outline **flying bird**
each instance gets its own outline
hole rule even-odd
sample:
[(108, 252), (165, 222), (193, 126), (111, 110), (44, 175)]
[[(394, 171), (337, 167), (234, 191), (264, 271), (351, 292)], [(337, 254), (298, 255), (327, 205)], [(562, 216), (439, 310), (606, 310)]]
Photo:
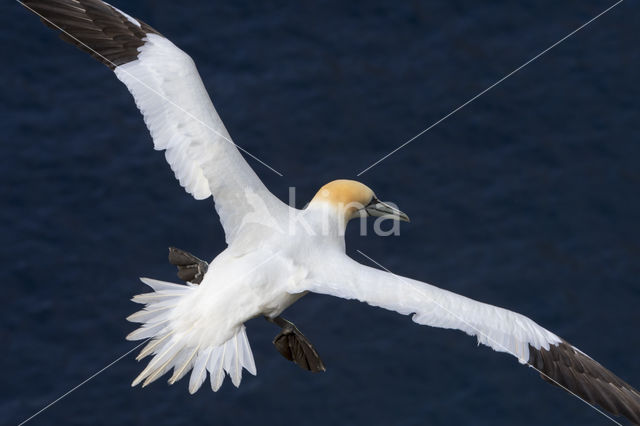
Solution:
[(185, 190), (198, 200), (212, 198), (225, 233), (227, 248), (208, 263), (178, 249), (170, 250), (170, 261), (179, 267), (179, 276), (187, 281), (186, 285), (142, 278), (152, 291), (132, 298), (145, 307), (127, 319), (142, 325), (126, 338), (133, 340), (149, 340), (137, 358), (152, 357), (132, 385), (147, 385), (172, 370), (168, 383), (174, 383), (191, 372), (188, 388), (194, 394), (209, 376), (212, 390), (217, 391), (228, 374), (235, 387), (240, 385), (243, 369), (255, 375), (257, 370), (243, 323), (261, 315), (283, 327), (274, 344), (283, 355), (313, 372), (325, 369), (312, 344), (288, 321), (280, 316), (284, 310), (309, 292), (356, 300), (411, 316), (417, 324), (461, 330), (492, 349), (514, 355), (520, 363), (534, 367), (544, 379), (607, 411), (640, 425), (640, 393), (583, 352), (523, 315), (461, 296), (434, 286), (360, 264), (345, 254), (344, 231), (349, 221), (362, 215), (387, 217), (399, 221), (408, 221), (408, 217), (390, 204), (380, 201), (374, 191), (362, 183), (350, 180), (337, 180), (322, 186), (305, 209), (293, 209), (271, 194), (244, 159), (227, 132), (208, 95), (192, 59), (152, 27), (100, 0), (24, 0), (22, 4), (40, 17), (45, 24), (60, 32), (60, 38), (77, 46), (114, 71), (133, 96), (151, 134), (155, 149), (164, 151), (168, 163)]

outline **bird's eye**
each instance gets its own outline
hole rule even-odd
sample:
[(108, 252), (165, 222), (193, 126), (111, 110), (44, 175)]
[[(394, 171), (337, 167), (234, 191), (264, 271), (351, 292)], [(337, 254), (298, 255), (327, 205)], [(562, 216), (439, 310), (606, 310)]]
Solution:
[(376, 196), (373, 196), (371, 200), (365, 207), (365, 208), (376, 204), (380, 202), (379, 201)]

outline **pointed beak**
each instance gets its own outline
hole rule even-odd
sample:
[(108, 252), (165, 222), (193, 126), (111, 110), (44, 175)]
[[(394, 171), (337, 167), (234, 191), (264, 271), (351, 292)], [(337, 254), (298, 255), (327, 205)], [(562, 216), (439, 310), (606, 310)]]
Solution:
[(383, 217), (400, 221), (410, 222), (409, 218), (406, 214), (390, 205), (386, 203), (380, 201), (374, 197), (372, 201), (365, 207), (365, 211), (371, 216), (378, 217)]

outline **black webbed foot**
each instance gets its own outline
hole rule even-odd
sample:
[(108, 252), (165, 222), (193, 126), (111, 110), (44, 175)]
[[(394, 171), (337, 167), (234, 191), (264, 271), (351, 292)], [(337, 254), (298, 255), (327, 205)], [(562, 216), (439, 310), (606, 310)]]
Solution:
[(178, 267), (177, 275), (181, 280), (196, 284), (200, 283), (208, 269), (208, 263), (185, 251), (173, 247), (169, 247), (169, 254), (168, 258), (170, 263)]
[(299, 367), (312, 372), (316, 372), (327, 371), (319, 355), (311, 343), (297, 328), (293, 323), (281, 317), (271, 318), (265, 317), (270, 321), (282, 327), (282, 331), (274, 338), (273, 343), (277, 350), (287, 359), (296, 363)]

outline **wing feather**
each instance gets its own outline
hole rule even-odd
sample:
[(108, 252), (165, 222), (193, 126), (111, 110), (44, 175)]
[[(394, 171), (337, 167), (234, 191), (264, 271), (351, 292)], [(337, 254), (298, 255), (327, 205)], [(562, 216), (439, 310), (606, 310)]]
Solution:
[(327, 262), (333, 266), (313, 269), (323, 271), (312, 276), (300, 291), (309, 291), (331, 295), (347, 299), (354, 299), (406, 315), (413, 314), (412, 318), (416, 323), (435, 327), (460, 330), (477, 337), (479, 342), (488, 346), (497, 351), (509, 353), (518, 358), (521, 363), (526, 363), (529, 358), (528, 345), (548, 349), (550, 344), (557, 344), (561, 339), (523, 315), (491, 305), (479, 302), (431, 285), (359, 264), (345, 255)]
[(24, 0), (23, 5), (40, 16), (45, 24), (62, 32), (61, 37), (110, 67), (131, 92), (153, 139), (155, 149), (166, 151), (165, 156), (176, 177), (185, 190), (197, 199), (204, 199), (213, 195), (229, 245), (243, 230), (254, 232), (250, 225), (257, 224), (245, 221), (246, 216), (253, 213), (275, 217), (286, 217), (288, 207), (271, 194), (244, 159), (231, 139), (212, 103), (192, 59), (185, 53), (151, 27), (108, 4), (99, 0)]
[(498, 351), (508, 353), (518, 358), (519, 362), (535, 368), (545, 380), (577, 395), (589, 403), (599, 405), (611, 414), (624, 416), (635, 423), (640, 424), (640, 393), (634, 388), (578, 349), (523, 315), (495, 306), (473, 300), (428, 284), (362, 265), (342, 254), (334, 257), (327, 256), (322, 258), (322, 264), (312, 269), (316, 272), (298, 287), (289, 289), (291, 293), (310, 291), (363, 302), (407, 315), (413, 314), (412, 319), (419, 324), (448, 329), (456, 329), (477, 337), (478, 341)]

